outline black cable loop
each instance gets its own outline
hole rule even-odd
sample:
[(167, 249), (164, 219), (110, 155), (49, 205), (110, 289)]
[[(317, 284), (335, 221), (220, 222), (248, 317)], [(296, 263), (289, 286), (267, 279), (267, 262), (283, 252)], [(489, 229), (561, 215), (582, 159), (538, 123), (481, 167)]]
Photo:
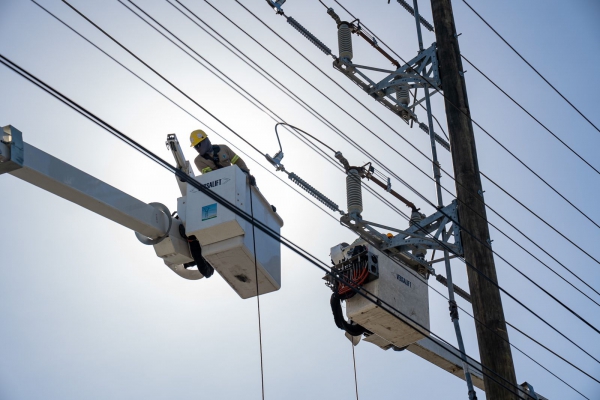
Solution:
[[(235, 213), (248, 222), (252, 223), (251, 216), (246, 213), (208, 189), (198, 182), (182, 172), (146, 148), (73, 101), (18, 66), (0, 54), (0, 62), (29, 81), (45, 91), (122, 141), (173, 173), (179, 178), (201, 191), (209, 197), (220, 203), (226, 208)], [(396, 318), (401, 319), (392, 313), (387, 307), (402, 315), (425, 331), (424, 335), (428, 338), (430, 333), (437, 337), (451, 348), (459, 352), (459, 350), (441, 337), (429, 331), (411, 318), (388, 304), (364, 288), (359, 289), (342, 277), (337, 276), (327, 269), (326, 265), (313, 255), (307, 252), (273, 230), (262, 222), (256, 220), (252, 224), (267, 234), (329, 275), (334, 279), (350, 287), (359, 295), (376, 304)], [(482, 365), (486, 369), (498, 376), (519, 391), (519, 387), (500, 376), (494, 371)], [(482, 373), (504, 388), (510, 389), (482, 370)], [(470, 367), (477, 367), (471, 363)], [(367, 294), (373, 297), (369, 298)]]

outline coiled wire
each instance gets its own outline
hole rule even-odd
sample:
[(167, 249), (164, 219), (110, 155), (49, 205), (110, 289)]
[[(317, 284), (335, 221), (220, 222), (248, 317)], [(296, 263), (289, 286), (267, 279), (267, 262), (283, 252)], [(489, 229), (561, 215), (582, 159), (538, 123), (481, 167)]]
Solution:
[(287, 17), (287, 22), (304, 36), (317, 47), (327, 55), (331, 55), (331, 50), (322, 42), (318, 39), (298, 22), (292, 17)]
[(314, 197), (321, 202), (326, 206), (334, 211), (341, 212), (338, 205), (328, 198), (321, 193), (320, 192), (294, 173), (289, 173), (288, 178)]

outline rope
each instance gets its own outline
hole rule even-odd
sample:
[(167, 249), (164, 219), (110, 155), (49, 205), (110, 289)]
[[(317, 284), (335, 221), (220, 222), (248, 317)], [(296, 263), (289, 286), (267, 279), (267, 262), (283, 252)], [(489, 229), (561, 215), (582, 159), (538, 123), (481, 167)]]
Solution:
[(256, 294), (257, 304), (258, 321), (259, 339), (260, 356), (261, 378), (261, 384), (262, 400), (264, 400), (265, 396), (264, 387), (264, 375), (263, 360), (262, 339), (261, 318), (260, 307), (258, 275), (257, 258), (256, 246), (255, 225), (255, 221), (253, 211), (253, 199), (252, 188), (250, 188), (250, 201), (252, 224), (253, 244), (255, 271)]
[(352, 340), (349, 342), (351, 343), (352, 351), (353, 362), (354, 372), (355, 390), (356, 396), (356, 400), (359, 400), (357, 382), (357, 378), (356, 365), (354, 344)]

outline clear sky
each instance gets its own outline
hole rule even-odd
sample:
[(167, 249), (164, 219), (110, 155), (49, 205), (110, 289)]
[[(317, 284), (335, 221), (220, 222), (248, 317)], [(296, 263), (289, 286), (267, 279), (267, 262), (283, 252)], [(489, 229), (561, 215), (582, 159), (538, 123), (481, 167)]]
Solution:
[[(218, 275), (202, 281), (184, 281), (162, 264), (151, 248), (141, 245), (129, 230), (13, 177), (0, 176), (0, 191), (3, 204), (0, 267), (0, 399), (261, 398), (256, 301), (240, 299)], [(167, 133), (176, 133), (184, 144), (191, 130), (209, 127), (258, 162), (244, 156), (262, 191), (286, 221), (282, 233), (328, 264), (329, 247), (354, 240), (353, 234), (268, 173), (269, 165), (263, 158), (58, 0), (39, 0), (43, 5), (203, 122), (189, 116), (30, 1), (0, 0), (0, 53), (93, 112), (161, 156), (171, 160), (164, 143)], [(315, 267), (283, 248), (281, 290), (261, 297), (265, 390), (268, 399), (354, 398), (354, 381), (350, 343), (334, 324), (329, 305), (330, 292)], [(25, 141), (144, 201), (158, 201), (175, 210), (179, 190), (172, 175), (3, 66), (0, 70), (0, 125), (11, 124), (23, 132)], [(565, 1), (545, 0), (486, 2), (472, 0), (472, 5), (551, 82), (598, 126), (600, 3), (590, 0)], [(73, 1), (73, 5), (265, 153), (273, 154), (278, 147), (269, 117), (115, 1)], [(467, 85), (473, 118), (597, 223), (600, 219), (598, 201), (600, 177), (501, 94), (474, 69), (465, 64)], [(599, 170), (600, 135), (509, 50), (460, 0), (453, 4), (462, 53)], [(357, 164), (370, 161), (163, 0), (140, 1), (136, 3), (287, 122), (313, 133)], [(435, 194), (433, 183), (257, 45), (203, 1), (184, 1), (196, 14), (433, 202)], [(385, 352), (366, 342), (355, 347), (360, 399), (433, 398), (467, 398), (465, 383), (408, 352)], [(481, 170), (598, 260), (600, 230), (527, 171), (480, 130), (475, 128)], [(234, 1), (209, 1), (339, 104), (426, 172), (432, 171), (429, 162), (264, 27)], [(600, 288), (600, 266), (484, 180), (486, 202), (596, 289)], [(260, 1), (239, 0), (425, 154), (430, 154), (428, 135), (410, 128), (335, 70), (327, 57)], [(499, 284), (599, 359), (598, 335), (497, 258)], [(396, 2), (339, 0), (406, 60), (416, 55), (418, 49), (413, 18)], [(492, 228), (493, 249), (596, 326), (600, 326), (598, 308)], [(344, 176), (289, 134), (283, 134), (284, 164), (339, 204), (345, 204)], [(503, 295), (506, 319), (598, 378), (600, 366), (510, 299)], [(591, 399), (600, 399), (600, 386), (510, 328), (510, 341)], [(283, 9), (338, 54), (335, 25), (317, 0), (288, 0)], [(527, 381), (550, 400), (583, 398), (513, 348), (518, 382)], [(600, 303), (600, 297), (569, 276), (562, 267), (491, 213), (489, 220)], [(431, 330), (456, 343), (445, 300), (430, 290)], [(366, 193), (364, 218), (403, 228), (406, 221)], [(390, 69), (387, 61), (355, 37), (354, 63)], [(460, 313), (468, 355), (478, 358), (473, 319)], [(429, 214), (434, 210), (392, 178), (393, 187)], [(464, 264), (452, 261), (456, 284), (468, 289)], [(433, 101), (434, 112), (446, 129), (443, 100), (438, 94)], [(440, 148), (441, 166), (452, 172), (450, 154)], [(420, 1), (421, 14), (431, 21), (430, 3)], [(333, 0), (324, 1), (345, 19), (349, 18)], [(432, 33), (423, 31), (426, 47), (436, 40)], [(453, 192), (453, 181), (445, 175), (442, 183)], [(430, 278), (430, 285), (443, 292), (445, 288)], [(215, 144), (223, 141), (208, 130)], [(458, 305), (472, 311), (461, 298)]]

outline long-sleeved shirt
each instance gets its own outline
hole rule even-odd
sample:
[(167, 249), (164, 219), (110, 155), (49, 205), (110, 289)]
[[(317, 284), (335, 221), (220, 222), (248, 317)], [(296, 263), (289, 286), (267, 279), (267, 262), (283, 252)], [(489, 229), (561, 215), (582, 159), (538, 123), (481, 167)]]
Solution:
[[(243, 160), (237, 155), (226, 145), (213, 145), (213, 149), (219, 146), (219, 150), (217, 154), (219, 163), (223, 168), (231, 165), (237, 165), (243, 172), (249, 173), (249, 169)], [(199, 171), (203, 174), (216, 170), (217, 168), (213, 160), (213, 152), (211, 151), (208, 155), (208, 159), (200, 155), (195, 158), (194, 162)]]

